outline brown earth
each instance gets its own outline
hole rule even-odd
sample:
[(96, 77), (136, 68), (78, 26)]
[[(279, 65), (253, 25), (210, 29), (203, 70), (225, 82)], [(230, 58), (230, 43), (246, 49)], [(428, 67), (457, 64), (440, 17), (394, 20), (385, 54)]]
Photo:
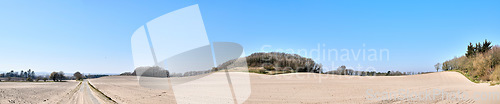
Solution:
[[(401, 76), (349, 76), (303, 73), (299, 73), (279, 75), (265, 75), (250, 73), (251, 93), (247, 100), (241, 103), (467, 103), (496, 104), (500, 103), (500, 86), (492, 86), (484, 83), (480, 84), (472, 83), (462, 75), (456, 72), (439, 72), (419, 75)], [(140, 86), (135, 76), (112, 76), (90, 80), (95, 86), (118, 103), (136, 104), (141, 103), (175, 103), (175, 97), (167, 90), (145, 88)], [(202, 83), (211, 83), (205, 81)], [(224, 104), (229, 102), (220, 102)]]

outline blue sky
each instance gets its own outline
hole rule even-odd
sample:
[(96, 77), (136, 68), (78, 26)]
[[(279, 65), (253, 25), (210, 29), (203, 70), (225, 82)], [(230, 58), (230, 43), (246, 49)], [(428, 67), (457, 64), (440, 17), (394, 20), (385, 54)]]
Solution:
[[(378, 71), (396, 70), (405, 71), (433, 71), (433, 65), (459, 55), (463, 55), (469, 42), (481, 42), (487, 39), (498, 45), (500, 35), (500, 2), (492, 0), (479, 1), (451, 0), (442, 1), (428, 0), (336, 1), (292, 1), (250, 0), (246, 1), (234, 0), (223, 1), (201, 0), (156, 1), (148, 0), (132, 1), (112, 0), (34, 1), (16, 0), (14, 1), (0, 1), (0, 71), (32, 69), (36, 71), (61, 71), (72, 72), (77, 71), (97, 73), (117, 73), (133, 70), (133, 63), (130, 45), (130, 38), (133, 32), (145, 23), (157, 17), (175, 10), (195, 4), (199, 5), (209, 40), (213, 42), (233, 42), (241, 44), (245, 49), (246, 54), (261, 52), (261, 48), (266, 45), (273, 46), (263, 51), (272, 51), (276, 49), (304, 49), (309, 50), (317, 48), (317, 44), (326, 45), (321, 49), (352, 49), (356, 51), (360, 49), (386, 49), (390, 51), (389, 60), (375, 61), (334, 61), (333, 68), (341, 65), (354, 66), (373, 67)], [(316, 60), (326, 66), (331, 66), (332, 61)]]

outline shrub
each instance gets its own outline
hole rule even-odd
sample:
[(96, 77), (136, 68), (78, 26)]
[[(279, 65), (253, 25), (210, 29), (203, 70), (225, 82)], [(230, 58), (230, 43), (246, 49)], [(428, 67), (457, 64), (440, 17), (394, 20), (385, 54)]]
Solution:
[(496, 82), (500, 81), (500, 66), (499, 66), (495, 67), (495, 68), (493, 72), (490, 76), (489, 78), (493, 81), (498, 81)]
[(275, 67), (271, 64), (263, 64), (264, 69), (268, 70), (272, 70), (270, 71), (275, 70)]
[(476, 56), (477, 57), (473, 58), (473, 68), (474, 70), (472, 72), (472, 76), (476, 78), (480, 78), (482, 80), (489, 80), (487, 76), (486, 70), (490, 69), (490, 65), (491, 66), (489, 61), (490, 59), (491, 58), (486, 55), (480, 54), (476, 54)]
[(262, 74), (267, 74), (267, 70), (262, 68), (255, 67), (251, 67), (251, 69), (250, 67), (248, 71), (250, 72)]
[(26, 79), (26, 81), (33, 82), (33, 79), (29, 77)]

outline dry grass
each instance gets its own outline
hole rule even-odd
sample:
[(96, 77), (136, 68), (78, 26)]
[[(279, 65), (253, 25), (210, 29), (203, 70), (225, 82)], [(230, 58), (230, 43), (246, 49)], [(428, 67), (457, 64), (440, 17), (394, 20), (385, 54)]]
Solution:
[(499, 81), (500, 83), (500, 66), (498, 66), (494, 69), (496, 70), (490, 75), (490, 79), (495, 82), (497, 82), (497, 85)]
[(496, 66), (500, 64), (500, 47), (495, 45), (492, 49), (487, 52), (483, 53), (478, 53), (471, 57), (462, 56), (462, 57), (455, 58), (451, 60), (446, 61), (443, 65), (443, 69), (446, 68), (449, 70), (460, 70), (460, 72), (467, 76), (471, 81), (475, 82), (477, 81), (482, 82), (499, 81), (500, 72), (499, 67)]

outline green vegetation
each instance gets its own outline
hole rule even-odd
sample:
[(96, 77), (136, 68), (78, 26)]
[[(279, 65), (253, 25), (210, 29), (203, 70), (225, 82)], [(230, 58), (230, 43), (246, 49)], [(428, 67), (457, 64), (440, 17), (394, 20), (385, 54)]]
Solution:
[(257, 67), (252, 67), (248, 68), (249, 72), (263, 74), (267, 74), (268, 73), (266, 69)]
[(460, 57), (456, 57), (450, 60), (446, 61), (442, 64), (442, 69), (445, 71), (451, 70), (456, 71), (461, 73), (468, 78), (473, 82), (488, 82), (493, 83), (500, 82), (500, 46), (490, 46), (492, 43), (486, 40), (482, 43), (476, 43), (475, 46), (471, 43), (467, 48), (465, 55)]
[(476, 80), (468, 74), (467, 74), (464, 72), (460, 70), (450, 70), (448, 71), (452, 71), (460, 73), (470, 80), (470, 81), (475, 83), (479, 83), (481, 81)]

